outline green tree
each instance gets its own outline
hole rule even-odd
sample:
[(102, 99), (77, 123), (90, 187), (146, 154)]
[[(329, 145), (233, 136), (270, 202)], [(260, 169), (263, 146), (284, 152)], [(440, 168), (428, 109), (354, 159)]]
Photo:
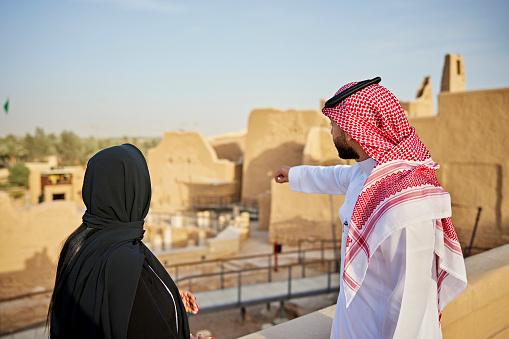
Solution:
[(23, 141), (24, 146), (27, 151), (28, 159), (32, 161), (43, 161), (46, 156), (50, 155), (49, 150), (49, 141), (44, 132), (42, 128), (37, 127), (35, 133), (33, 137), (29, 134), (26, 135)]
[(20, 162), (15, 165), (9, 168), (9, 172), (8, 179), (11, 184), (14, 185), (24, 186), (24, 187), (28, 188), (28, 184), (29, 170), (25, 165), (24, 163)]
[(20, 159), (26, 158), (27, 152), (20, 139), (11, 134), (10, 134), (5, 137), (0, 139), (0, 157), (3, 162), (7, 162), (11, 166), (17, 163)]
[(98, 143), (100, 142), (93, 137), (89, 137), (85, 139), (83, 139), (83, 148), (84, 150), (83, 155), (80, 159), (80, 162), (83, 164), (87, 163), (90, 158), (99, 150)]
[(60, 165), (76, 165), (83, 164), (82, 160), (85, 156), (84, 152), (82, 139), (70, 131), (63, 131), (60, 135), (60, 139), (57, 147), (57, 151)]
[(46, 137), (48, 148), (48, 155), (57, 155), (58, 153), (57, 149), (59, 141), (59, 138), (53, 133), (51, 133), (46, 136)]

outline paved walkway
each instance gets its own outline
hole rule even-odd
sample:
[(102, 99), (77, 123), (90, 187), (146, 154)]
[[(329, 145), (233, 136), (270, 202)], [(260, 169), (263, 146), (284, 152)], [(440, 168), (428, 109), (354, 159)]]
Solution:
[(243, 285), (239, 291), (238, 287), (194, 293), (201, 312), (205, 313), (215, 311), (270, 302), (334, 292), (339, 290), (339, 274), (334, 273), (330, 275), (330, 282), (327, 274), (304, 278), (292, 279), (290, 285), (287, 280), (284, 281), (270, 282), (252, 285)]

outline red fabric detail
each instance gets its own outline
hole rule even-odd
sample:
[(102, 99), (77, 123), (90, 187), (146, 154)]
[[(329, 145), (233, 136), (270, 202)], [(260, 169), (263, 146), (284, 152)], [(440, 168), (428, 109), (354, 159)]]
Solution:
[[(336, 122), (340, 128), (345, 131), (359, 143), (370, 157), (380, 163), (386, 162), (397, 159), (420, 161), (430, 158), (430, 154), (415, 133), (414, 129), (409, 124), (403, 109), (395, 96), (384, 87), (377, 85), (371, 85), (345, 99), (338, 105), (332, 108), (324, 108), (323, 113)], [(352, 83), (342, 87), (337, 94), (356, 83)], [(396, 145), (402, 146), (395, 149)]]
[[(371, 255), (367, 240), (374, 231), (377, 220), (388, 210), (402, 203), (435, 195), (445, 194), (437, 180), (435, 173), (438, 166), (431, 161), (430, 153), (418, 137), (414, 128), (410, 126), (403, 109), (395, 96), (384, 87), (374, 84), (350, 96), (334, 107), (321, 110), (325, 115), (336, 122), (338, 126), (359, 143), (367, 154), (377, 163), (361, 192), (353, 212), (348, 237), (351, 242), (347, 245), (343, 278), (348, 287), (356, 292), (363, 281), (357, 281), (348, 273), (348, 267), (353, 259), (360, 253), (364, 253), (366, 257), (365, 265), (367, 266)], [(463, 255), (451, 219), (446, 217), (436, 228), (443, 228), (444, 246), (455, 254)], [(438, 274), (438, 291), (448, 273), (439, 269)], [(404, 189), (422, 187), (422, 191), (410, 190), (413, 192), (401, 194)], [(340, 88), (336, 94), (356, 84), (351, 83)], [(376, 209), (378, 215), (372, 215)]]

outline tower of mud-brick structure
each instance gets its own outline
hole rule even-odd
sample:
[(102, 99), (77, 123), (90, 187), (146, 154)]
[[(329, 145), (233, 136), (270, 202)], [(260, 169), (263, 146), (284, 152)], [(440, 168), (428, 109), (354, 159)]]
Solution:
[(466, 90), (465, 81), (465, 73), (463, 61), (462, 56), (457, 54), (446, 54), (445, 61), (443, 70), (442, 75), (441, 92), (462, 92)]

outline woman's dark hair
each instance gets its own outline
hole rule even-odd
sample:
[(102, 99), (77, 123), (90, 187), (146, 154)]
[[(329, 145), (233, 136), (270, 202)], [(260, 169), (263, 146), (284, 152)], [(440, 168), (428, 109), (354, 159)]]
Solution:
[(54, 303), (56, 297), (62, 288), (61, 283), (62, 276), (71, 262), (87, 239), (100, 230), (87, 227), (82, 223), (66, 240), (61, 250), (58, 262), (54, 287), (48, 310), (46, 325), (49, 328), (51, 324), (51, 316)]

